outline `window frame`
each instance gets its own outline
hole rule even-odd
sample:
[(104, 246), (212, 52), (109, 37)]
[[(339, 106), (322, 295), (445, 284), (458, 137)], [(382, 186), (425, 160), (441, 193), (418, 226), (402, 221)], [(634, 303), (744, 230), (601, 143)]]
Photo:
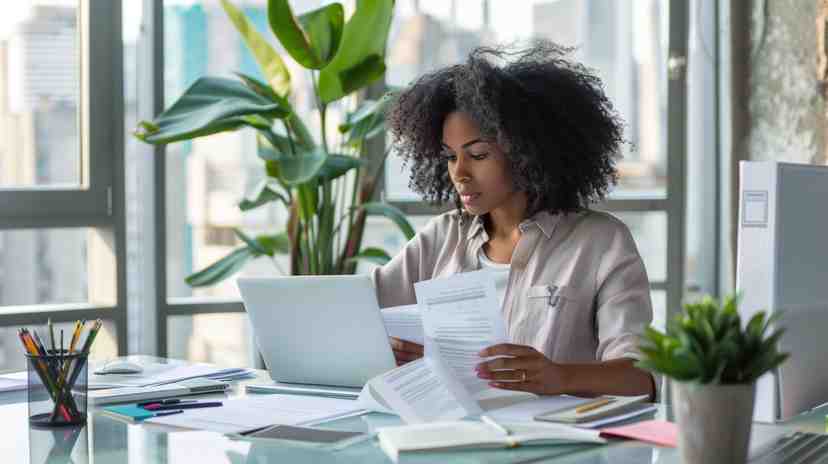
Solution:
[(80, 51), (79, 127), (81, 174), (80, 185), (76, 188), (44, 186), (0, 188), (0, 230), (70, 228), (93, 228), (111, 246), (116, 270), (115, 286), (116, 298), (114, 305), (97, 305), (92, 303), (15, 305), (0, 307), (0, 326), (40, 325), (49, 317), (56, 322), (72, 322), (79, 319), (104, 319), (115, 325), (118, 354), (127, 354), (127, 342), (125, 258), (124, 166), (123, 159), (123, 61), (121, 0), (78, 0), (78, 28)]
[[(120, 1), (78, 0), (78, 20), (80, 68), (79, 117), (80, 144), (79, 149), (81, 168), (78, 188), (58, 186), (9, 187), (0, 188), (0, 222), (3, 228), (35, 228), (59, 226), (73, 227), (86, 226), (106, 226), (111, 223), (114, 201), (114, 190), (117, 158), (110, 155), (118, 149), (121, 131), (119, 109), (112, 99), (121, 83), (111, 71), (120, 66), (122, 51), (119, 45), (121, 34)], [(118, 44), (112, 43), (117, 38)]]
[[(668, 182), (666, 194), (649, 197), (610, 198), (594, 207), (613, 212), (664, 212), (667, 217), (667, 279), (651, 282), (651, 290), (666, 291), (666, 316), (668, 320), (680, 311), (685, 288), (686, 234), (686, 209), (687, 197), (685, 176), (687, 161), (686, 129), (687, 125), (686, 64), (690, 15), (688, 3), (684, 0), (670, 0), (668, 17), (669, 31), (668, 56), (677, 59), (674, 72), (668, 77), (667, 108), (667, 162)], [(206, 299), (197, 297), (168, 299), (166, 285), (166, 221), (164, 147), (155, 147), (157, 161), (153, 170), (155, 189), (154, 213), (155, 235), (155, 261), (156, 345), (160, 356), (167, 355), (167, 332), (168, 318), (174, 316), (191, 316), (199, 314), (232, 313), (245, 312), (241, 301)], [(153, 43), (153, 97), (156, 115), (163, 110), (163, 28), (157, 25), (163, 25), (163, 0), (145, 0), (145, 13), (152, 13), (151, 39)], [(408, 215), (433, 215), (447, 210), (419, 201), (389, 201)], [(375, 97), (382, 86), (372, 86), (367, 95)], [(383, 152), (381, 144), (371, 152)], [(385, 185), (384, 170), (379, 181)], [(377, 193), (377, 199), (382, 199), (385, 193)], [(717, 153), (721, 150), (717, 141)], [(718, 294), (718, 288), (710, 289)]]

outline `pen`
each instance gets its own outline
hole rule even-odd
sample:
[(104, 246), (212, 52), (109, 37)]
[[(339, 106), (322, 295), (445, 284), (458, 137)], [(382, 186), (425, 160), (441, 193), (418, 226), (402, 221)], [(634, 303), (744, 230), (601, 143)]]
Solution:
[(609, 397), (611, 398), (605, 398), (594, 401), (583, 405), (576, 408), (575, 411), (577, 413), (582, 413), (590, 411), (599, 408), (615, 401), (617, 399)]
[(493, 419), (487, 415), (481, 415), (480, 417), (481, 421), (491, 426), (499, 431), (505, 435), (511, 435), (511, 430), (510, 430), (497, 422)]
[(221, 402), (195, 402), (193, 403), (179, 403), (166, 405), (160, 404), (152, 404), (144, 406), (143, 408), (150, 411), (157, 411), (177, 409), (192, 409), (214, 407), (218, 407), (224, 404)]
[(138, 407), (143, 407), (154, 404), (164, 405), (175, 404), (179, 404), (196, 403), (198, 400), (184, 400), (176, 398), (175, 399), (171, 399), (153, 400), (136, 403)]
[(165, 416), (185, 412), (181, 409), (176, 409), (178, 410), (172, 410), (157, 412), (152, 416), (156, 417)]

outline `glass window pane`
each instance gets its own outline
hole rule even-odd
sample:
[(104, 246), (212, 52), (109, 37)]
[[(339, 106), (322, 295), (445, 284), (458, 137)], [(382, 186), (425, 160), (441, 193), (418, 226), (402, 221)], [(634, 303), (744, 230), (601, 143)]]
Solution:
[[(717, 121), (714, 116), (718, 103), (715, 92), (718, 67), (711, 46), (715, 41), (715, 35), (718, 29), (716, 23), (716, 9), (703, 0), (693, 0), (689, 5), (690, 25), (688, 42), (687, 93), (687, 138), (686, 189), (686, 251), (685, 268), (686, 286), (685, 301), (693, 293), (713, 293), (718, 286), (716, 269), (718, 265), (717, 248), (715, 243), (719, 225), (716, 219), (717, 214), (727, 217), (729, 212), (713, 207), (720, 201), (717, 183), (720, 177), (715, 174), (720, 168), (717, 152)], [(720, 251), (727, 256), (727, 249)]]
[[(368, 216), (363, 238), (363, 247), (375, 247), (385, 250), (389, 256), (394, 257), (403, 247), (407, 242), (405, 237), (396, 225), (391, 221), (383, 217)], [(410, 222), (415, 231), (420, 231), (428, 222), (432, 216), (407, 216), (408, 221)], [(357, 270), (358, 273), (369, 272), (377, 265), (364, 261), (359, 263)]]
[[(0, 327), (0, 373), (24, 370), (26, 366), (21, 344), (17, 334), (18, 327)], [(111, 321), (105, 320), (93, 344), (90, 355), (90, 359), (103, 361), (117, 357), (117, 342), (115, 326)], [(67, 345), (75, 323), (55, 323), (56, 337), (59, 337), (60, 330), (64, 330), (64, 341)], [(45, 325), (28, 326), (28, 330), (36, 330), (39, 336), (43, 342), (49, 344), (48, 331)], [(56, 344), (59, 344), (59, 339), (56, 339)]]
[(79, 78), (78, 1), (33, 0), (25, 2), (8, 2), (0, 19), (0, 188), (28, 186), (76, 186), (80, 185), (79, 100)]
[[(184, 278), (225, 256), (242, 244), (233, 231), (236, 226), (249, 235), (282, 232), (288, 216), (283, 206), (274, 204), (243, 213), (237, 204), (266, 177), (263, 162), (257, 156), (256, 134), (248, 128), (235, 132), (224, 133), (168, 146), (166, 158), (167, 254), (168, 297), (238, 297), (235, 279), (243, 275), (274, 275), (289, 271), (289, 262), (286, 256), (258, 259), (246, 266), (239, 274), (214, 286), (192, 289), (186, 283)], [(208, 75), (237, 79), (233, 73), (238, 71), (263, 79), (257, 64), (218, 2), (207, 0), (183, 2), (168, 0), (164, 2), (165, 60), (165, 86), (166, 106), (171, 105), (197, 78)], [(290, 71), (292, 84), (291, 101), (294, 109), (305, 122), (311, 134), (318, 134), (320, 125), (313, 97), (311, 75), (288, 56), (269, 29), (267, 18), (267, 0), (250, 0), (239, 4), (252, 23), (283, 58)], [(336, 125), (344, 111), (354, 105), (353, 99), (344, 99), (328, 107), (329, 134), (337, 134)], [(294, 12), (300, 14), (330, 1), (291, 1)], [(335, 136), (331, 135), (329, 142), (336, 142)]]
[[(470, 50), (479, 45), (504, 44), (535, 37), (549, 39), (564, 45), (577, 47), (573, 57), (597, 71), (612, 102), (626, 123), (626, 137), (631, 143), (623, 150), (624, 159), (618, 163), (620, 176), (619, 185), (613, 193), (614, 197), (664, 196), (666, 191), (666, 84), (665, 65), (667, 45), (667, 3), (655, 0), (556, 0), (528, 0), (517, 2), (482, 0), (463, 0), (452, 2), (441, 0), (399, 0), (396, 5), (389, 50), (387, 80), (389, 85), (402, 86), (428, 71), (464, 60)], [(409, 200), (418, 198), (407, 187), (407, 175), (402, 173), (401, 159), (391, 156), (387, 164), (387, 194), (390, 199)]]
[(660, 290), (651, 290), (651, 296), (653, 308), (653, 321), (651, 325), (659, 331), (664, 332), (666, 327), (666, 291)]
[(656, 212), (611, 212), (616, 216), (620, 218), (629, 228), (644, 262), (650, 282), (658, 282), (666, 280), (667, 248), (667, 216), (665, 212), (654, 211)]
[(0, 231), (0, 313), (4, 311), (3, 306), (47, 304), (88, 303), (110, 305), (115, 303), (115, 280), (114, 251), (110, 244), (94, 229), (81, 228), (77, 229), (28, 229)]
[(168, 318), (167, 326), (168, 330), (168, 357), (193, 361), (214, 363), (218, 365), (235, 367), (242, 366), (253, 366), (252, 355), (255, 351), (253, 344), (253, 340), (247, 316), (243, 313), (224, 313), (220, 314), (199, 314), (191, 316), (173, 316)]

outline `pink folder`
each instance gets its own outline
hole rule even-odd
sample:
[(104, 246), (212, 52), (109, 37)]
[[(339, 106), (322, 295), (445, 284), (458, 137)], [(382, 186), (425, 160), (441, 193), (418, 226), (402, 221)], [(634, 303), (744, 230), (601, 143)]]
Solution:
[(627, 438), (647, 442), (666, 447), (676, 447), (677, 439), (677, 428), (675, 424), (671, 422), (658, 420), (649, 420), (622, 426), (601, 429), (601, 436), (608, 437), (616, 437)]

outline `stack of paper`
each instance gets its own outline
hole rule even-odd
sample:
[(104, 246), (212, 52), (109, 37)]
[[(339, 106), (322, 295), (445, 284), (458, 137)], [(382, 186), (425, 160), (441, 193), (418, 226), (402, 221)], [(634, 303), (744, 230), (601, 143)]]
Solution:
[(146, 387), (121, 387), (110, 389), (98, 389), (88, 392), (87, 399), (88, 404), (98, 406), (105, 404), (131, 402), (198, 394), (217, 393), (223, 393), (229, 388), (229, 384), (225, 382), (199, 377), (169, 384)]
[(144, 371), (139, 374), (89, 374), (89, 389), (125, 387), (144, 387), (162, 385), (200, 377), (226, 381), (252, 377), (254, 370), (244, 368), (221, 368), (213, 365), (201, 363), (189, 364), (177, 364), (147, 363), (142, 365)]
[(21, 390), (25, 390), (27, 387), (27, 372), (24, 371), (1, 375), (0, 378), (0, 392), (5, 392)]
[(179, 414), (161, 417), (149, 418), (146, 422), (186, 428), (212, 431), (222, 433), (239, 433), (275, 424), (292, 425), (306, 425), (367, 412), (360, 408), (356, 401), (331, 398), (274, 394), (225, 400), (223, 406), (215, 408), (189, 409)]

